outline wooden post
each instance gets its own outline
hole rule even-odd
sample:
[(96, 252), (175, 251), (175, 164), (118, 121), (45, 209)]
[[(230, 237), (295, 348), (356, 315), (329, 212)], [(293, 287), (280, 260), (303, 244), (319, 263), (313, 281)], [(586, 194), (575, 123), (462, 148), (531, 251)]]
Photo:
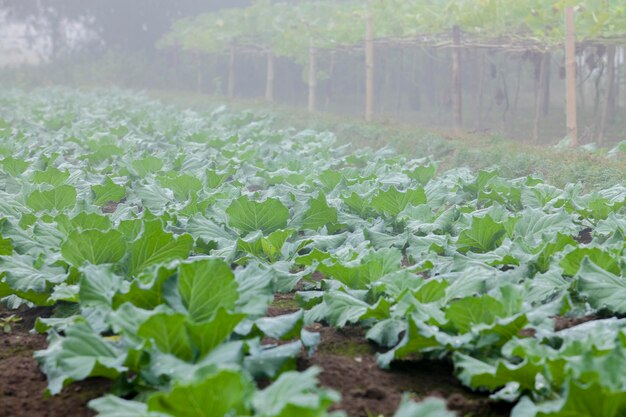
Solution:
[(485, 52), (478, 50), (480, 56), (478, 60), (479, 66), (478, 72), (477, 103), (477, 131), (482, 133), (484, 124), (484, 95), (485, 73)]
[(550, 109), (551, 94), (552, 62), (552, 57), (551, 52), (547, 51), (545, 54), (544, 58), (546, 61), (544, 85), (543, 96), (542, 109), (544, 116), (548, 116)]
[(325, 108), (328, 112), (331, 100), (333, 93), (334, 82), (333, 81), (335, 69), (336, 59), (336, 51), (331, 51), (330, 55), (330, 59), (328, 71), (328, 77), (329, 75), (328, 81), (326, 85), (326, 89)]
[(375, 76), (374, 71), (375, 67), (374, 46), (373, 12), (370, 4), (367, 11), (366, 22), (365, 51), (366, 57), (366, 101), (365, 118), (367, 122), (371, 122), (373, 120), (374, 108), (374, 100)]
[(274, 91), (275, 69), (275, 58), (272, 52), (268, 52), (267, 57), (266, 85), (265, 100), (268, 102), (274, 102)]
[(545, 98), (545, 87), (547, 71), (548, 61), (550, 59), (548, 53), (542, 53), (541, 58), (539, 73), (539, 79), (536, 97), (535, 110), (535, 118), (534, 123), (533, 138), (534, 142), (538, 142), (539, 138), (539, 125), (541, 113), (543, 106), (543, 102)]
[(453, 92), (455, 127), (458, 133), (462, 128), (462, 91), (461, 68), (460, 59), (461, 61), (461, 31), (459, 26), (455, 26), (453, 29), (453, 39), (452, 62), (452, 77), (454, 94)]
[(574, 7), (568, 6), (565, 11), (566, 39), (565, 51), (566, 59), (566, 80), (567, 122), (567, 134), (571, 141), (570, 145), (574, 147), (578, 146), (577, 102), (576, 79), (576, 40)]
[(308, 79), (309, 89), (308, 106), (308, 110), (312, 113), (316, 111), (316, 101), (317, 79), (317, 63), (316, 50), (313, 39), (311, 36), (309, 47), (309, 70)]
[(606, 129), (607, 122), (612, 104), (615, 100), (615, 66), (616, 46), (611, 44), (608, 48), (607, 57), (607, 63), (608, 67), (607, 72), (606, 98), (602, 112), (600, 130), (599, 128), (598, 144), (603, 145)]
[(201, 93), (203, 88), (203, 84), (202, 59), (201, 55), (198, 51), (195, 55), (197, 69), (196, 67), (197, 74), (197, 78), (196, 82), (197, 86), (197, 93)]
[(230, 50), (229, 70), (228, 79), (228, 98), (234, 98), (235, 92), (235, 85), (236, 81), (235, 79), (236, 75), (235, 68), (236, 58), (234, 45)]

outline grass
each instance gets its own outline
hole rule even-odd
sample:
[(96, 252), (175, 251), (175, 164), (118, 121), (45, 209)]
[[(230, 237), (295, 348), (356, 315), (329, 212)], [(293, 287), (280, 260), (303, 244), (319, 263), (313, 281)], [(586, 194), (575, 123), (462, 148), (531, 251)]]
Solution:
[(410, 124), (385, 121), (366, 123), (360, 118), (321, 112), (310, 114), (302, 109), (276, 104), (271, 105), (254, 100), (230, 100), (198, 94), (174, 91), (152, 90), (147, 94), (164, 102), (201, 111), (213, 109), (220, 105), (226, 104), (233, 109), (271, 116), (276, 126), (332, 131), (342, 143), (351, 143), (354, 148), (370, 147), (376, 149), (390, 146), (400, 153), (410, 157), (432, 157), (439, 162), (441, 170), (463, 166), (467, 166), (475, 170), (497, 167), (503, 176), (512, 178), (532, 175), (541, 176), (552, 185), (563, 187), (567, 184), (580, 182), (588, 190), (607, 188), (619, 184), (626, 184), (626, 161), (612, 160), (605, 157), (606, 150), (591, 152), (581, 149), (563, 149), (510, 140), (499, 135), (460, 134), (444, 129), (428, 129)]

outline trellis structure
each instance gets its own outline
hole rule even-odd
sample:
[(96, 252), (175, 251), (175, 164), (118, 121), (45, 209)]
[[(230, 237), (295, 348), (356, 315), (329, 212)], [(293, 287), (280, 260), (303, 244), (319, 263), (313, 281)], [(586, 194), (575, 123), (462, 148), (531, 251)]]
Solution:
[[(308, 108), (312, 113), (317, 107), (318, 60), (321, 53), (356, 51), (365, 55), (365, 118), (369, 121), (374, 118), (375, 99), (374, 95), (375, 51), (385, 47), (412, 47), (419, 46), (451, 50), (454, 121), (458, 130), (463, 122), (461, 73), (463, 66), (460, 50), (468, 48), (537, 53), (542, 55), (539, 83), (545, 82), (546, 68), (550, 52), (557, 50), (566, 50), (567, 94), (567, 130), (573, 146), (577, 145), (576, 98), (576, 46), (607, 45), (607, 70), (608, 93), (603, 107), (599, 141), (603, 139), (609, 103), (616, 98), (612, 92), (615, 79), (615, 45), (626, 45), (626, 6), (622, 0), (602, 0), (560, 1), (530, 0), (525, 1), (503, 0), (476, 1), (472, 0), (371, 0), (363, 2), (304, 1), (293, 4), (259, 0), (249, 8), (228, 10), (181, 20), (175, 23), (170, 33), (160, 42), (160, 46), (194, 53), (228, 56), (228, 96), (235, 96), (235, 62), (241, 54), (263, 54), (267, 60), (265, 99), (271, 102), (274, 98), (275, 60), (277, 56), (290, 58), (304, 67), (309, 89)], [(538, 137), (538, 121), (542, 99), (537, 96), (534, 136)]]

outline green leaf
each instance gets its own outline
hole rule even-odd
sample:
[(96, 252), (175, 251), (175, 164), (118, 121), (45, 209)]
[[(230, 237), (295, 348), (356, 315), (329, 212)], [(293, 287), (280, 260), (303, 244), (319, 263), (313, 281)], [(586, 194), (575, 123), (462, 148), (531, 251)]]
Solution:
[(178, 288), (184, 304), (188, 311), (191, 321), (202, 322), (211, 320), (220, 309), (232, 310), (235, 306), (238, 298), (238, 286), (233, 273), (229, 265), (221, 259), (204, 259), (189, 263), (180, 264), (179, 271)]
[(59, 211), (73, 207), (76, 203), (77, 195), (75, 188), (69, 185), (62, 185), (53, 189), (44, 191), (36, 190), (29, 195), (27, 199), (27, 206), (37, 212), (47, 210), (55, 210)]
[(429, 165), (421, 165), (417, 167), (411, 171), (407, 172), (407, 174), (410, 178), (415, 180), (419, 182), (423, 187), (432, 179), (433, 179), (437, 171), (437, 167), (434, 163)]
[(564, 275), (573, 276), (578, 272), (584, 258), (587, 258), (596, 265), (600, 265), (607, 271), (618, 276), (621, 272), (618, 257), (612, 253), (597, 247), (587, 247), (585, 248), (577, 248), (568, 253), (564, 256), (559, 265), (563, 268)]
[(328, 408), (334, 403), (339, 401), (340, 396), (333, 391), (317, 388), (317, 377), (321, 371), (318, 367), (312, 367), (303, 372), (285, 372), (271, 385), (265, 389), (256, 393), (253, 399), (253, 404), (257, 417), (289, 417), (293, 416), (312, 417), (324, 417)]
[(159, 177), (159, 179), (161, 186), (171, 189), (179, 200), (187, 200), (191, 194), (200, 191), (202, 188), (202, 182), (197, 178), (193, 176), (185, 174), (180, 174), (176, 175), (172, 173), (168, 173), (167, 175)]
[(244, 233), (248, 233), (260, 230), (264, 234), (268, 234), (276, 230), (285, 228), (289, 219), (289, 210), (279, 201), (275, 199), (268, 199), (262, 202), (253, 201), (244, 196), (242, 196), (231, 204), (226, 210), (229, 220), (229, 225), (240, 230)]
[(195, 323), (187, 322), (186, 326), (189, 337), (199, 353), (200, 357), (203, 357), (229, 338), (235, 327), (247, 316), (244, 314), (231, 314), (221, 307), (215, 315), (212, 320), (201, 323)]
[(108, 395), (90, 401), (88, 404), (89, 407), (98, 413), (98, 417), (170, 417), (172, 415), (155, 412), (149, 412), (147, 404), (137, 401), (126, 400), (112, 395)]
[(8, 156), (4, 158), (1, 162), (4, 171), (8, 174), (13, 177), (17, 177), (23, 173), (28, 169), (29, 165), (26, 161)]
[(73, 232), (63, 244), (61, 248), (61, 253), (66, 260), (75, 266), (80, 266), (87, 262), (95, 265), (109, 263), (114, 263), (120, 261), (124, 256), (126, 252), (126, 243), (121, 233), (115, 230), (111, 230), (104, 232), (97, 230), (86, 230), (81, 232)]
[(587, 297), (589, 303), (595, 308), (607, 308), (612, 311), (618, 313), (622, 313), (626, 312), (626, 280), (622, 277), (613, 274), (600, 267), (585, 257), (575, 278), (578, 290), (582, 295)]
[(178, 417), (223, 417), (227, 415), (247, 415), (249, 408), (249, 404), (254, 388), (253, 384), (244, 373), (234, 370), (223, 370), (218, 373), (210, 376), (201, 381), (184, 384), (176, 384), (170, 392), (153, 394), (148, 400), (148, 410), (161, 412)]
[(70, 177), (70, 173), (67, 171), (62, 171), (57, 168), (53, 166), (49, 166), (46, 171), (36, 171), (33, 177), (33, 181), (38, 184), (46, 183), (55, 186), (59, 186), (63, 184)]
[(396, 187), (391, 187), (386, 191), (379, 191), (377, 195), (371, 200), (371, 206), (380, 213), (386, 213), (392, 216), (396, 216), (406, 208), (409, 204), (416, 206), (427, 203), (425, 192), (422, 188), (414, 189), (410, 189), (404, 192), (400, 192)]
[(63, 268), (49, 265), (28, 255), (13, 254), (12, 256), (0, 256), (0, 270), (4, 271), (5, 275), (5, 281), (16, 291), (43, 293), (47, 291), (50, 284), (57, 284), (63, 282), (67, 278), (67, 274)]
[(178, 313), (172, 315), (165, 313), (160, 313), (152, 316), (145, 321), (139, 328), (137, 334), (144, 339), (152, 341), (161, 352), (172, 354), (184, 360), (191, 360), (193, 355), (192, 349), (186, 329), (186, 315)]
[(329, 207), (324, 194), (320, 193), (318, 198), (312, 199), (309, 200), (309, 208), (305, 213), (300, 226), (304, 229), (316, 230), (324, 226), (335, 224), (337, 223), (337, 209)]
[(109, 266), (103, 266), (89, 265), (80, 269), (82, 275), (79, 288), (79, 297), (81, 305), (86, 306), (105, 306), (110, 307), (113, 299), (115, 295), (122, 285), (122, 277), (115, 275)]
[(148, 174), (157, 172), (161, 170), (163, 166), (163, 161), (156, 157), (152, 156), (148, 156), (142, 159), (133, 161), (132, 166), (135, 171), (140, 177), (144, 177)]
[(291, 340), (299, 336), (303, 326), (303, 311), (301, 310), (294, 313), (273, 317), (266, 317), (259, 319), (255, 322), (256, 326), (268, 337), (281, 340)]
[(481, 253), (485, 253), (493, 250), (500, 246), (506, 234), (506, 230), (503, 224), (494, 221), (490, 215), (486, 215), (483, 217), (473, 217), (471, 228), (463, 230), (457, 240), (457, 249), (461, 252), (471, 251)]
[(96, 377), (115, 378), (126, 370), (123, 365), (127, 354), (119, 350), (98, 335), (86, 324), (76, 324), (66, 328), (64, 337), (58, 336), (52, 337), (46, 350), (36, 352), (35, 356), (42, 365), (42, 370), (48, 377), (48, 389), (52, 395), (58, 394), (66, 382), (85, 380), (88, 377)]
[(130, 264), (130, 275), (136, 275), (150, 266), (168, 262), (178, 259), (183, 259), (187, 258), (193, 245), (193, 240), (191, 236), (186, 234), (180, 236), (176, 238), (171, 234), (164, 231), (161, 220), (156, 219), (151, 221), (144, 221), (144, 226), (142, 235), (129, 246)]
[(480, 297), (469, 297), (456, 301), (452, 302), (446, 310), (446, 317), (460, 333), (466, 333), (470, 331), (475, 324), (493, 324), (497, 318), (503, 316), (505, 312), (504, 307), (498, 300), (488, 295), (484, 295)]
[(103, 185), (95, 185), (91, 187), (94, 198), (93, 204), (97, 206), (102, 206), (109, 202), (120, 202), (126, 195), (126, 188), (113, 182), (111, 178), (107, 176)]
[(446, 402), (439, 398), (427, 398), (417, 403), (410, 400), (405, 394), (398, 410), (394, 415), (394, 417), (453, 417), (457, 415), (452, 412), (448, 411), (446, 406)]

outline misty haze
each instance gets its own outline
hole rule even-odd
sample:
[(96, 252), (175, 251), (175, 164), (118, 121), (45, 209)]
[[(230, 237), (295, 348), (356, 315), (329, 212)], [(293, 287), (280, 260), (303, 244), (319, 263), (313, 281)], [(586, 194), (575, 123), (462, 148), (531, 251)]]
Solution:
[(0, 417), (509, 417), (626, 417), (626, 163), (626, 5), (617, 0), (0, 0)]

